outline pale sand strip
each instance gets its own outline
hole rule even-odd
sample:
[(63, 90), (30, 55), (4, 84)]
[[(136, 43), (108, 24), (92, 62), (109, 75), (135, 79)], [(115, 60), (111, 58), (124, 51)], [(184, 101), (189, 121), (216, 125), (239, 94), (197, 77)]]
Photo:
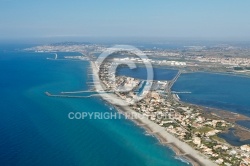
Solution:
[[(119, 100), (115, 94), (107, 94), (103, 93), (99, 95), (105, 100), (109, 102), (113, 105), (117, 107), (119, 110), (130, 114), (134, 117), (141, 117), (141, 119), (139, 120), (134, 120), (135, 122), (145, 129), (151, 134), (155, 135), (159, 140), (161, 143), (170, 147), (177, 153), (175, 154), (182, 156), (190, 161), (194, 166), (198, 165), (205, 166), (214, 166), (218, 165), (216, 164), (209, 159), (204, 156), (199, 152), (186, 143), (181, 141), (166, 131), (164, 127), (162, 127), (146, 118), (147, 117), (140, 116), (141, 114), (133, 110), (127, 106), (122, 106), (120, 105), (124, 105), (124, 101), (120, 99)], [(90, 62), (93, 73), (93, 79), (96, 90), (98, 91), (102, 90), (102, 83), (98, 81), (98, 70), (94, 62)], [(112, 95), (112, 97), (109, 96)]]

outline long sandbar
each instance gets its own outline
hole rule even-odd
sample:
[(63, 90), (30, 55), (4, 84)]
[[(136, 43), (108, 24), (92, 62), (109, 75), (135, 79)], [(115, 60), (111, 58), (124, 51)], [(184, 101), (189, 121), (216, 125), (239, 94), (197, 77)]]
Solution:
[[(141, 118), (137, 120), (132, 120), (140, 126), (147, 130), (150, 134), (154, 135), (163, 145), (166, 145), (170, 147), (175, 151), (176, 155), (179, 155), (187, 159), (192, 165), (197, 166), (199, 165), (204, 166), (214, 166), (218, 165), (216, 164), (208, 158), (200, 153), (200, 152), (192, 148), (191, 146), (172, 135), (168, 132), (167, 132), (165, 128), (151, 121), (147, 118), (143, 116), (139, 113), (133, 110), (129, 107), (124, 105), (126, 104), (114, 94), (107, 94), (104, 93), (100, 94), (100, 98), (101, 97), (108, 102), (116, 107), (120, 111), (131, 114), (134, 117), (141, 117)], [(91, 61), (92, 62), (90, 62), (93, 74), (93, 79), (94, 85), (96, 90), (99, 91), (103, 90), (104, 86), (99, 80), (98, 77), (98, 69), (95, 63)]]

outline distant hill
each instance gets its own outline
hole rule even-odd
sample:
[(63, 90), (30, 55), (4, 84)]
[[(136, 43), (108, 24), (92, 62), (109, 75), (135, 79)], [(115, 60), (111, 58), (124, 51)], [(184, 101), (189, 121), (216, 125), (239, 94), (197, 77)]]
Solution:
[(74, 45), (89, 45), (93, 43), (85, 42), (60, 42), (58, 43), (53, 43), (49, 45), (54, 46), (66, 46), (69, 45), (67, 46)]

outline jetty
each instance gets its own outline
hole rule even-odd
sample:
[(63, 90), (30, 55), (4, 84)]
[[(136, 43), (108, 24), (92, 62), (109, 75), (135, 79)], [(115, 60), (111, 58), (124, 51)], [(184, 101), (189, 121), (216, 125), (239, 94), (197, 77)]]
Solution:
[(61, 92), (61, 94), (71, 94), (84, 93), (88, 93), (95, 92), (97, 91), (90, 90), (86, 90), (84, 91), (79, 91), (65, 92)]
[(191, 94), (193, 92), (189, 92), (183, 91), (185, 92), (179, 92), (173, 91), (170, 93), (175, 94)]
[(54, 55), (55, 55), (55, 58), (47, 58), (47, 60), (57, 60), (58, 56), (56, 52)]
[(46, 95), (50, 97), (54, 97), (67, 98), (87, 98), (99, 96), (99, 94), (94, 94), (86, 96), (77, 96), (63, 95), (54, 95), (48, 92), (45, 92)]

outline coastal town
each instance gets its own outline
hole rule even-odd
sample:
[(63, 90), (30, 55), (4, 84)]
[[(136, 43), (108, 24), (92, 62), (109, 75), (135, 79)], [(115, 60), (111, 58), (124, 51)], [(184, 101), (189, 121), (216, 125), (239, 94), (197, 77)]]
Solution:
[(250, 0), (158, 0), (73, 0), (0, 0), (0, 114), (0, 166), (250, 166), (250, 18)]
[[(250, 60), (248, 57), (250, 54), (250, 48), (246, 47), (234, 46), (226, 44), (219, 44), (212, 46), (202, 46), (197, 45), (193, 46), (185, 46), (181, 49), (145, 48), (141, 49), (143, 53), (148, 56), (149, 61), (154, 65), (159, 66), (167, 66), (173, 68), (183, 69), (190, 71), (203, 71), (220, 72), (236, 74), (250, 75)], [(33, 51), (41, 53), (46, 52), (78, 52), (82, 54), (82, 58), (86, 57), (93, 60), (95, 59), (97, 54), (98, 55), (107, 50), (108, 45), (98, 44), (83, 43), (71, 42), (66, 42), (62, 43), (58, 43), (49, 45), (43, 45), (25, 49), (25, 51)], [(133, 57), (120, 57), (113, 60), (122, 61), (130, 60), (138, 63), (143, 63), (140, 59)]]
[[(98, 58), (94, 55), (106, 50), (105, 46), (99, 45), (73, 44), (60, 45), (40, 46), (28, 49), (25, 51), (48, 52), (55, 52), (59, 51), (72, 52), (80, 52), (82, 56), (65, 56), (64, 59), (83, 60), (89, 60), (92, 64), (98, 69), (97, 73), (104, 90), (109, 93), (113, 93), (118, 98), (128, 103), (141, 96), (146, 94), (144, 98), (137, 102), (129, 105), (129, 109), (144, 116), (147, 119), (161, 127), (168, 133), (177, 139), (183, 142), (200, 153), (203, 158), (211, 160), (215, 165), (236, 166), (246, 166), (250, 165), (250, 145), (233, 146), (217, 135), (224, 132), (232, 128), (240, 128), (249, 134), (249, 130), (244, 130), (230, 118), (225, 118), (214, 112), (206, 112), (203, 107), (185, 103), (179, 100), (178, 93), (190, 93), (188, 92), (173, 92), (171, 88), (182, 72), (180, 72), (173, 80), (167, 81), (147, 80), (143, 80), (126, 76), (117, 76), (115, 72), (110, 73), (110, 67), (116, 63), (119, 64), (129, 62), (133, 62), (137, 64), (144, 64), (140, 58), (128, 55), (119, 57), (115, 57), (110, 61), (99, 64), (94, 61)], [(244, 54), (244, 56), (212, 56), (214, 55), (201, 56), (196, 54), (202, 50), (205, 55), (212, 51), (203, 48), (205, 47), (188, 47), (189, 52), (185, 52), (185, 56), (179, 51), (173, 50), (169, 51), (163, 50), (144, 50), (143, 52), (149, 57), (148, 61), (155, 66), (166, 66), (177, 69), (181, 71), (196, 71), (202, 68), (206, 71), (225, 72), (237, 73), (239, 71), (244, 74), (248, 75), (248, 68), (250, 64), (249, 58), (243, 57), (248, 53), (248, 49), (241, 50), (239, 54)], [(205, 165), (198, 159), (182, 151), (180, 145), (171, 144), (175, 152), (191, 161), (193, 165)], [(153, 87), (148, 91), (143, 87), (148, 83)], [(228, 113), (229, 117), (237, 117), (241, 115)], [(157, 138), (163, 143), (169, 140), (161, 140), (161, 136), (158, 135)], [(217, 52), (226, 51), (223, 46), (222, 50), (216, 48)], [(230, 53), (233, 50), (227, 49)], [(115, 78), (114, 80), (109, 78)], [(129, 91), (125, 90), (132, 89)]]
[[(142, 100), (130, 106), (134, 111), (138, 112), (159, 125), (165, 128), (170, 133), (177, 138), (187, 143), (202, 154), (206, 156), (219, 165), (234, 166), (238, 165), (243, 166), (250, 165), (250, 145), (243, 145), (239, 147), (232, 146), (217, 136), (217, 134), (235, 126), (229, 122), (228, 122), (213, 114), (205, 114), (201, 108), (188, 105), (179, 101), (178, 99), (178, 95), (167, 91), (170, 82), (166, 81), (152, 81), (153, 87)], [(122, 76), (117, 76), (116, 81), (110, 81), (109, 77), (115, 77), (114, 73), (109, 73), (109, 67), (111, 67), (113, 62), (108, 62), (101, 65), (99, 75), (107, 91), (109, 91), (115, 88), (122, 89), (127, 89), (136, 85), (134, 89), (128, 92), (114, 92), (118, 97), (128, 102), (132, 101), (133, 99), (146, 92), (140, 91), (137, 89), (143, 89), (143, 84), (144, 80), (139, 80), (134, 78)]]

